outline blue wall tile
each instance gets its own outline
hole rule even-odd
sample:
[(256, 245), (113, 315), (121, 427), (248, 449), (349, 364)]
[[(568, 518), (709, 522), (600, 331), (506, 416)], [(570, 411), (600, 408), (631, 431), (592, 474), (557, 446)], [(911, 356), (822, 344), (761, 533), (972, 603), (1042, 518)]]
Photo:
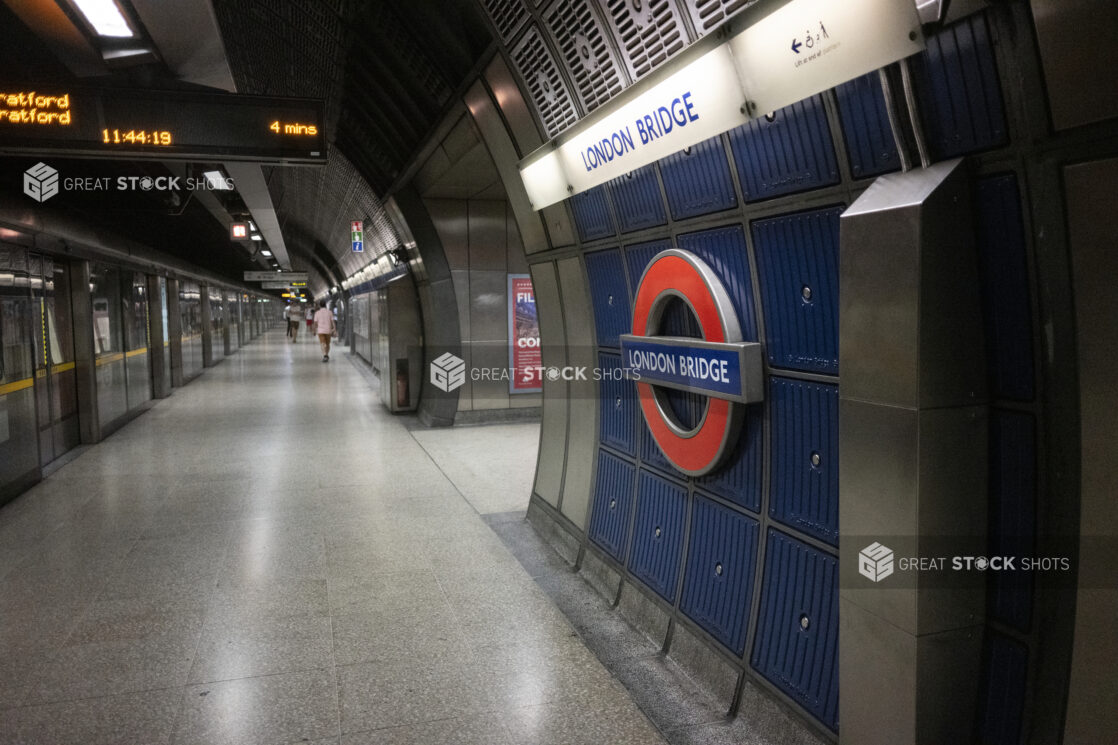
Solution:
[(1032, 399), (1034, 392), (1034, 377), (1030, 293), (1024, 227), (1017, 179), (1014, 174), (1003, 174), (979, 179), (975, 189), (976, 235), (979, 261), (988, 370), (991, 388), (995, 397), (1026, 401)]
[(912, 59), (918, 102), (925, 133), (934, 161), (996, 147), (1007, 142), (1007, 133), (997, 70), (985, 14), (975, 14), (954, 24), (927, 38), (925, 51)]
[(737, 201), (725, 151), (720, 137), (715, 137), (668, 156), (659, 161), (672, 219), (679, 220), (729, 209), (737, 205)]
[(733, 445), (725, 465), (711, 473), (695, 479), (696, 486), (755, 512), (759, 512), (762, 487), (763, 457), (763, 404), (746, 405), (745, 419), (737, 441)]
[(585, 242), (612, 235), (615, 233), (604, 187), (600, 186), (572, 196), (569, 200), (577, 230), (581, 240)]
[(754, 668), (832, 730), (838, 729), (838, 580), (837, 559), (773, 529), (768, 530), (762, 595), (751, 662)]
[[(993, 409), (990, 416), (989, 525), (990, 555), (1035, 556), (1036, 506), (1036, 436), (1033, 416), (1027, 413)], [(1033, 579), (1030, 572), (1016, 571), (1012, 572), (991, 572), (989, 580), (990, 599), (988, 605), (988, 615), (1027, 633), (1030, 625), (1033, 594)]]
[(622, 233), (666, 224), (667, 219), (654, 164), (650, 164), (608, 182), (607, 187), (612, 197), (616, 215)]
[(773, 377), (770, 381), (769, 399), (771, 430), (771, 473), (769, 513), (777, 521), (836, 546), (838, 542), (838, 386)]
[(740, 225), (732, 225), (678, 236), (678, 246), (699, 256), (709, 265), (722, 282), (734, 305), (745, 341), (757, 341), (757, 322), (744, 231)]
[(619, 354), (599, 353), (598, 358), (599, 368), (605, 373), (599, 383), (600, 409), (599, 415), (601, 444), (613, 447), (630, 455), (635, 455), (636, 435), (636, 419), (639, 407), (636, 388), (632, 381), (621, 379), (621, 362)]
[(888, 117), (878, 73), (874, 71), (835, 88), (838, 106), (851, 173), (854, 178), (864, 178), (878, 175), (899, 169), (901, 165), (899, 156)]
[(585, 259), (591, 297), (593, 305), (598, 345), (608, 347), (619, 347), (619, 334), (631, 332), (631, 302), (626, 282), (624, 259), (617, 248), (585, 254)]
[(627, 544), (635, 475), (635, 466), (607, 452), (599, 450), (597, 478), (588, 537), (622, 563)]
[(838, 183), (839, 175), (833, 144), (821, 96), (817, 95), (774, 112), (772, 122), (761, 116), (731, 131), (729, 137), (745, 201), (752, 202)]
[(838, 207), (754, 221), (752, 229), (766, 323), (767, 353), (771, 366), (830, 374), (838, 374), (838, 255), (839, 217), (843, 208)]
[(642, 469), (639, 473), (633, 538), (629, 561), (629, 570), (668, 602), (674, 602), (686, 523), (687, 492), (682, 486)]
[(1028, 649), (1018, 642), (995, 632), (989, 630), (983, 649), (984, 661), (983, 677), (980, 688), (978, 742), (982, 745), (1020, 745), (1021, 732), (1028, 676)]
[(692, 508), (691, 533), (687, 555), (684, 584), (680, 607), (684, 613), (734, 653), (740, 655), (744, 649), (753, 588), (759, 532), (758, 522), (696, 494)]

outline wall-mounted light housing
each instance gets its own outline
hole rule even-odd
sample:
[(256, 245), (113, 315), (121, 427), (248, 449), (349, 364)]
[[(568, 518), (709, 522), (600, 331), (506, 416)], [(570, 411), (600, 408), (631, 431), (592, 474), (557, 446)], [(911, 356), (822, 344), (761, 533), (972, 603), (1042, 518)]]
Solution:
[(234, 222), (230, 224), (230, 235), (232, 240), (245, 240), (248, 236), (248, 227), (246, 223), (242, 222)]
[(232, 190), (231, 181), (222, 171), (218, 170), (203, 171), (203, 176), (206, 180), (208, 187), (212, 190)]

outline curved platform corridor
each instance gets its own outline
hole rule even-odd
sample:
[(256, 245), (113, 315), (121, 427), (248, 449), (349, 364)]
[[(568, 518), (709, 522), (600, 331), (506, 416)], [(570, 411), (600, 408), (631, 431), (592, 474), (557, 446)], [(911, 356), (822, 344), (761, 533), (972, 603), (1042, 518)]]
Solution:
[(341, 348), (323, 365), (317, 344), (304, 336), (293, 346), (277, 330), (218, 365), (0, 510), (0, 743), (98, 745), (113, 743), (279, 745), (287, 743), (640, 744), (662, 743), (659, 734), (482, 518), (478, 509), (526, 507), (537, 431), (531, 424), (457, 431), (473, 449), (490, 436), (505, 444), (524, 439), (509, 430), (524, 426), (531, 458), (521, 476), (501, 474), (509, 496), (488, 495), (443, 432), (410, 435), (405, 419), (389, 415)]

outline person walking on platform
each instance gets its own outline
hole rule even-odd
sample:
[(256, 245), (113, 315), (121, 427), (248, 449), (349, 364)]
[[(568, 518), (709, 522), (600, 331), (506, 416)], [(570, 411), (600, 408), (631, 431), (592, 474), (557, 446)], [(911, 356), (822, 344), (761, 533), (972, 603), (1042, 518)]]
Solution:
[(314, 333), (313, 326), (314, 328), (314, 319), (315, 309), (313, 303), (306, 306), (305, 317), (308, 335)]
[(336, 335), (337, 329), (332, 311), (327, 308), (326, 300), (319, 301), (319, 309), (314, 314), (313, 318), (315, 327), (323, 354), (323, 362), (328, 362), (332, 336)]
[(297, 335), (302, 315), (295, 306), (289, 304), (284, 311), (284, 317), (287, 322), (287, 337), (291, 339), (292, 343), (296, 343)]

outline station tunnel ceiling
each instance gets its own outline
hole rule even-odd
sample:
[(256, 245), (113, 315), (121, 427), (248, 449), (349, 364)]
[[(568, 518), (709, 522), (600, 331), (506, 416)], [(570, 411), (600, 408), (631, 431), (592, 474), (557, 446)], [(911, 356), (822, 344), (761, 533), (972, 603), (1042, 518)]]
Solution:
[[(329, 268), (334, 284), (364, 267), (372, 257), (399, 243), (380, 201), (444, 115), (456, 91), (492, 42), (485, 20), (473, 0), (348, 2), (341, 0), (296, 3), (264, 0), (215, 0), (214, 7), (238, 93), (325, 98), (329, 158), (325, 168), (265, 168), (265, 175), (291, 254)], [(348, 228), (350, 220), (365, 218), (368, 249), (363, 255), (351, 252)]]
[[(380, 201), (443, 118), (457, 91), (493, 42), (484, 14), (474, 0), (441, 0), (434, 2), (327, 0), (212, 0), (213, 11), (237, 94), (324, 98), (326, 105), (328, 164), (321, 167), (264, 166), (263, 172), (294, 270), (310, 272), (312, 292), (321, 294), (400, 243)], [(101, 230), (160, 249), (240, 282), (242, 270), (261, 268), (247, 249), (230, 244), (223, 224), (194, 201), (182, 209), (103, 210), (74, 207), (69, 215)], [(0, 64), (6, 79), (160, 89), (199, 88), (181, 80), (160, 61), (92, 78), (78, 78), (8, 4), (0, 3), (0, 22), (8, 41), (0, 50)], [(146, 176), (164, 167), (157, 162), (101, 162), (103, 168)], [(349, 243), (349, 221), (366, 219), (366, 253), (354, 254)], [(82, 163), (55, 162), (81, 169)]]

